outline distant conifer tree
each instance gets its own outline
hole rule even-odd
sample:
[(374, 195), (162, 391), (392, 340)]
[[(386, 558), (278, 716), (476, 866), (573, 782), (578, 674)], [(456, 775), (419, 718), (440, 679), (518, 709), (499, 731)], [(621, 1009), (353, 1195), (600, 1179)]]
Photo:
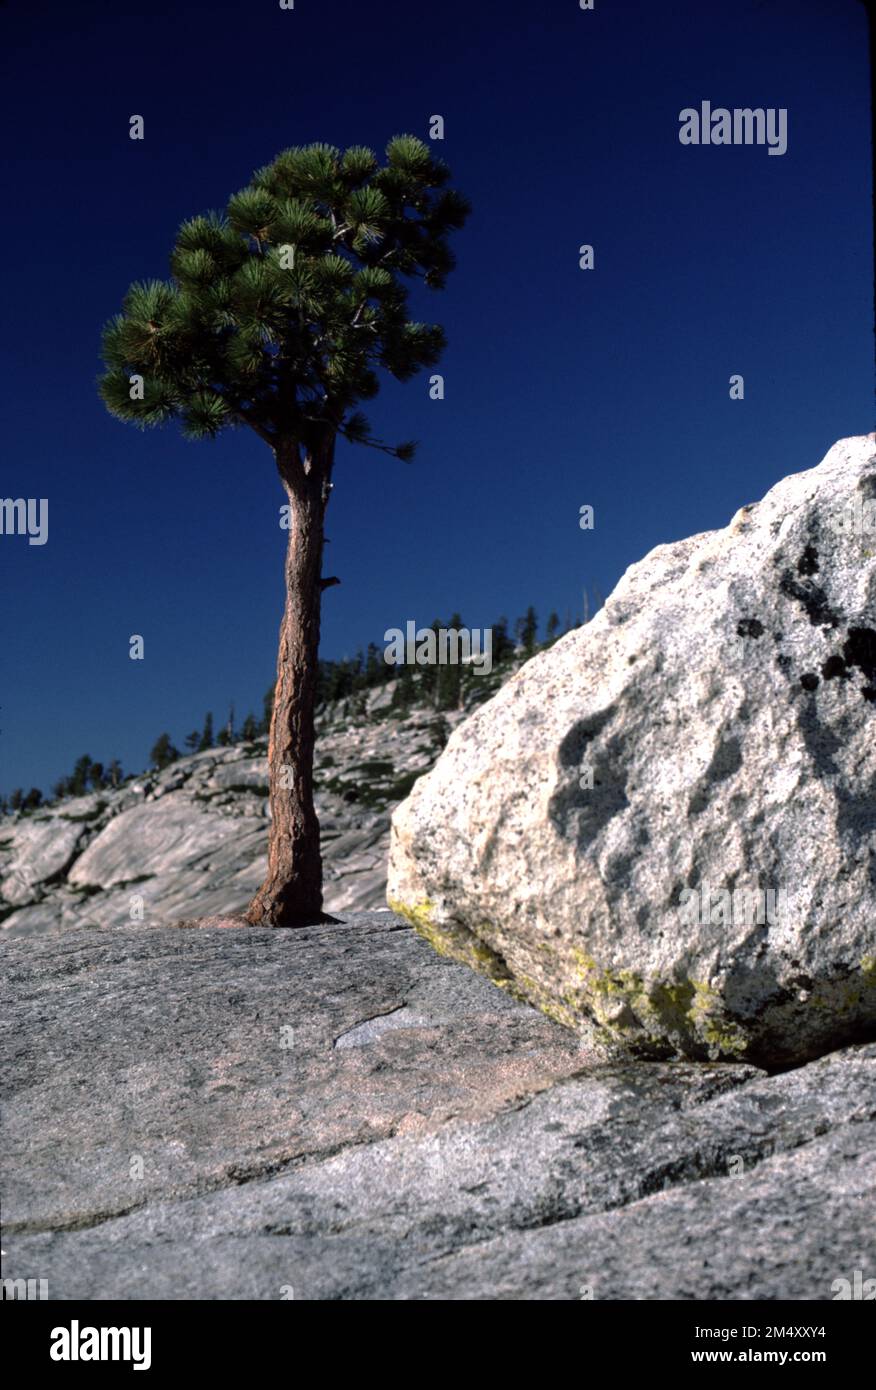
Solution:
[(263, 698), (263, 717), (262, 726), (260, 732), (265, 736), (269, 736), (272, 718), (275, 691), (275, 687), (272, 686), (265, 694)]
[(150, 753), (150, 763), (160, 771), (175, 761), (179, 758), (179, 751), (173, 746), (169, 734), (165, 732), (160, 735)]
[(365, 664), (365, 674), (366, 684), (370, 688), (379, 684), (386, 678), (387, 666), (383, 660), (381, 650), (371, 641), (367, 648)]
[(500, 664), (506, 661), (514, 654), (514, 644), (508, 634), (508, 617), (502, 616), (492, 626), (492, 653), (494, 663)]
[(416, 690), (412, 672), (409, 666), (403, 665), (395, 682), (392, 700), (392, 707), (400, 711), (408, 710), (416, 701)]
[(519, 644), (527, 655), (532, 655), (536, 649), (538, 624), (535, 610), (531, 605), (522, 619), (518, 619), (517, 628)]
[(362, 690), (366, 687), (364, 653), (360, 648), (357, 652), (352, 665), (352, 691), (358, 691)]
[(70, 781), (70, 790), (74, 796), (82, 796), (88, 791), (91, 772), (92, 761), (89, 755), (84, 755), (76, 761)]
[(198, 751), (205, 751), (211, 749), (214, 745), (213, 722), (212, 712), (208, 712), (205, 717), (205, 720), (198, 747)]

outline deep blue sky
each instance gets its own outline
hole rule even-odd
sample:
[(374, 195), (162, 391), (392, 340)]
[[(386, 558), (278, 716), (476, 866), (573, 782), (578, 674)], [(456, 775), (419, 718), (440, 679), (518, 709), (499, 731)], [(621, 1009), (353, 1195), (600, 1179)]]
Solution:
[[(423, 624), (458, 609), (470, 627), (525, 610), (580, 610), (582, 585), (609, 592), (625, 568), (658, 543), (721, 525), (785, 474), (815, 465), (838, 437), (872, 429), (870, 154), (864, 9), (854, 0), (598, 0), (592, 14), (572, 0), (441, 0), (299, 0), (291, 13), (272, 0), (75, 4), (11, 0), (0, 9), (5, 174), (3, 495), (50, 498), (48, 545), (1, 536), (3, 681), (0, 685), (0, 788), (48, 786), (82, 753), (141, 769), (156, 735), (166, 727), (178, 743), (209, 709), (257, 709), (274, 670), (285, 535), (277, 524), (282, 496), (268, 449), (250, 433), (232, 432), (215, 443), (185, 443), (173, 427), (142, 434), (107, 416), (94, 391), (100, 330), (133, 279), (164, 275), (175, 229), (186, 216), (220, 205), (283, 147), (315, 140), (382, 147), (394, 132), (426, 135), (432, 113), (446, 117), (442, 154), (475, 206), (447, 289), (418, 308), (447, 327), (446, 400), (430, 402), (426, 378), (386, 388), (369, 413), (386, 438), (422, 441), (413, 466), (343, 445), (328, 522), (328, 565), (343, 581), (324, 598), (323, 655), (339, 657), (412, 617)], [(763, 147), (682, 148), (678, 111), (708, 98), (714, 105), (788, 107), (789, 152), (771, 158)], [(578, 270), (578, 245), (595, 244), (596, 270)], [(128, 660), (129, 634), (145, 635), (146, 661)], [(578, 529), (581, 504), (596, 506), (596, 531)], [(744, 374), (745, 401), (729, 401), (728, 377)], [(145, 116), (145, 141), (127, 138), (131, 114)]]

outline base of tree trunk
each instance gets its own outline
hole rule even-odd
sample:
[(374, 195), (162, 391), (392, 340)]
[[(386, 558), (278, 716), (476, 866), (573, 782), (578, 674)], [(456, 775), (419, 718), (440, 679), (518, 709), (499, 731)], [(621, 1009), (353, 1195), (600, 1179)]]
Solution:
[[(318, 924), (326, 919), (322, 909), (322, 894), (318, 887), (316, 891), (300, 895), (283, 892), (275, 895), (263, 887), (249, 905), (243, 915), (248, 924), (256, 927), (289, 928), (304, 927)], [(300, 907), (301, 899), (310, 903), (309, 907)]]
[[(281, 929), (264, 922), (253, 923), (245, 915), (214, 915), (197, 918), (178, 920), (168, 925), (174, 928), (214, 928)], [(283, 925), (293, 927), (301, 927), (332, 924), (337, 923), (338, 919), (324, 913), (310, 915), (299, 922), (291, 922)]]

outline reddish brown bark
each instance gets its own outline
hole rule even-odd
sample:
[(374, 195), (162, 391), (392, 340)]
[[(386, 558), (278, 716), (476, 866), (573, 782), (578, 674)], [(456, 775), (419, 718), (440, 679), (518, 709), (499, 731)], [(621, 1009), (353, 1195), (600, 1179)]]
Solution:
[(333, 441), (307, 455), (295, 444), (283, 444), (275, 450), (278, 468), (290, 502), (290, 522), (285, 572), (287, 601), (280, 629), (276, 687), (270, 728), (268, 757), (271, 816), (267, 875), (245, 914), (249, 923), (279, 927), (305, 925), (320, 920), (322, 909), (322, 872), (319, 826), (313, 802), (314, 716), (317, 686), (322, 580), (323, 527), (333, 459)]

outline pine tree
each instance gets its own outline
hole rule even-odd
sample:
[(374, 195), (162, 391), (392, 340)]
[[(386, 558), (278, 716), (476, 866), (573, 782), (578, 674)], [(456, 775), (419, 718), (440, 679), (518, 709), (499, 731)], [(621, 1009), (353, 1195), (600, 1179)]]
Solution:
[(73, 796), (83, 796), (88, 790), (90, 780), (92, 761), (89, 755), (84, 755), (76, 761), (70, 781), (70, 789)]
[(396, 680), (392, 700), (392, 708), (402, 712), (410, 708), (416, 702), (416, 689), (411, 669), (408, 665), (402, 665)]
[(343, 699), (352, 694), (355, 671), (355, 666), (352, 660), (344, 657), (337, 667), (336, 693), (335, 699)]
[(380, 649), (371, 641), (367, 648), (365, 667), (365, 684), (370, 688), (380, 684), (385, 680), (387, 668), (386, 664), (383, 660)]
[(333, 663), (320, 658), (318, 665), (318, 671), (316, 693), (316, 706), (323, 706), (329, 698), (333, 680)]
[(252, 713), (248, 713), (245, 718), (241, 730), (241, 738), (247, 742), (251, 742), (258, 737), (258, 725), (254, 715)]
[(462, 666), (458, 663), (448, 663), (437, 668), (437, 675), (435, 691), (435, 707), (440, 711), (458, 708), (460, 704)]
[[(461, 701), (462, 675), (463, 669), (459, 661), (438, 666), (436, 674), (435, 691), (435, 707), (441, 711), (460, 707)], [(460, 614), (454, 613), (449, 619), (446, 625), (447, 630), (458, 632), (464, 625)]]
[(331, 662), (326, 664), (323, 690), (325, 702), (331, 702), (340, 698), (340, 662)]
[(9, 802), (10, 809), (14, 812), (21, 810), (24, 799), (24, 794), (23, 789), (17, 788), (10, 793)]
[(508, 617), (502, 616), (492, 626), (492, 649), (493, 661), (496, 665), (507, 661), (514, 653), (514, 644), (508, 636)]
[(263, 698), (263, 718), (261, 732), (264, 736), (269, 736), (273, 712), (273, 708), (275, 693), (275, 687), (271, 687), (265, 694)]
[(199, 751), (202, 735), (200, 730), (192, 730), (186, 737), (184, 741), (186, 748), (193, 753)]
[(360, 648), (356, 654), (353, 664), (352, 679), (352, 691), (357, 692), (363, 690), (366, 684), (364, 671), (365, 671), (364, 653)]
[(521, 624), (521, 642), (527, 656), (531, 656), (534, 652), (537, 644), (537, 635), (538, 627), (537, 616), (534, 608), (530, 605)]
[(38, 808), (42, 801), (42, 793), (40, 789), (32, 787), (23, 800), (23, 810), (29, 810)]
[(559, 628), (560, 620), (558, 614), (553, 610), (547, 619), (546, 630), (546, 634), (548, 643), (552, 643), (555, 639)]
[(208, 712), (205, 717), (205, 721), (198, 746), (198, 751), (205, 751), (210, 749), (214, 746), (213, 725), (213, 717), (211, 712)]
[(179, 752), (172, 744), (169, 734), (165, 732), (160, 735), (150, 753), (150, 763), (160, 771), (167, 767), (179, 758)]
[(123, 779), (123, 771), (121, 763), (118, 759), (112, 759), (107, 770), (107, 782), (113, 788), (117, 788)]
[(402, 382), (438, 361), (445, 343), (442, 329), (409, 319), (406, 280), (413, 278), (440, 289), (453, 265), (448, 236), (465, 222), (468, 204), (448, 186), (449, 172), (422, 141), (402, 135), (389, 141), (384, 166), (368, 148), (337, 149), (323, 144), (285, 150), (230, 199), (225, 214), (195, 217), (181, 227), (171, 259), (172, 280), (134, 283), (104, 335), (103, 399), (111, 413), (142, 428), (176, 418), (189, 438), (213, 437), (226, 426), (247, 425), (271, 449), (290, 507), (285, 611), (280, 635), (277, 683), (270, 734), (269, 761), (272, 813), (267, 877), (246, 914), (251, 922), (293, 926), (320, 917), (322, 901), (322, 868), (313, 794), (314, 716), (322, 592), (338, 580), (322, 575), (325, 512), (331, 493), (336, 441), (340, 437), (408, 461), (413, 445), (390, 446), (375, 438), (357, 404), (378, 394), (381, 368)]
[[(418, 675), (418, 684), (423, 697), (428, 703), (435, 704), (437, 696), (437, 691), (439, 680), (439, 667), (432, 663), (417, 667)], [(441, 618), (435, 618), (430, 626), (432, 631), (437, 634), (445, 625)], [(438, 650), (437, 639), (436, 637), (436, 650)]]
[(102, 789), (104, 785), (104, 770), (103, 765), (99, 762), (93, 762), (89, 771), (89, 779), (92, 790), (98, 791)]

